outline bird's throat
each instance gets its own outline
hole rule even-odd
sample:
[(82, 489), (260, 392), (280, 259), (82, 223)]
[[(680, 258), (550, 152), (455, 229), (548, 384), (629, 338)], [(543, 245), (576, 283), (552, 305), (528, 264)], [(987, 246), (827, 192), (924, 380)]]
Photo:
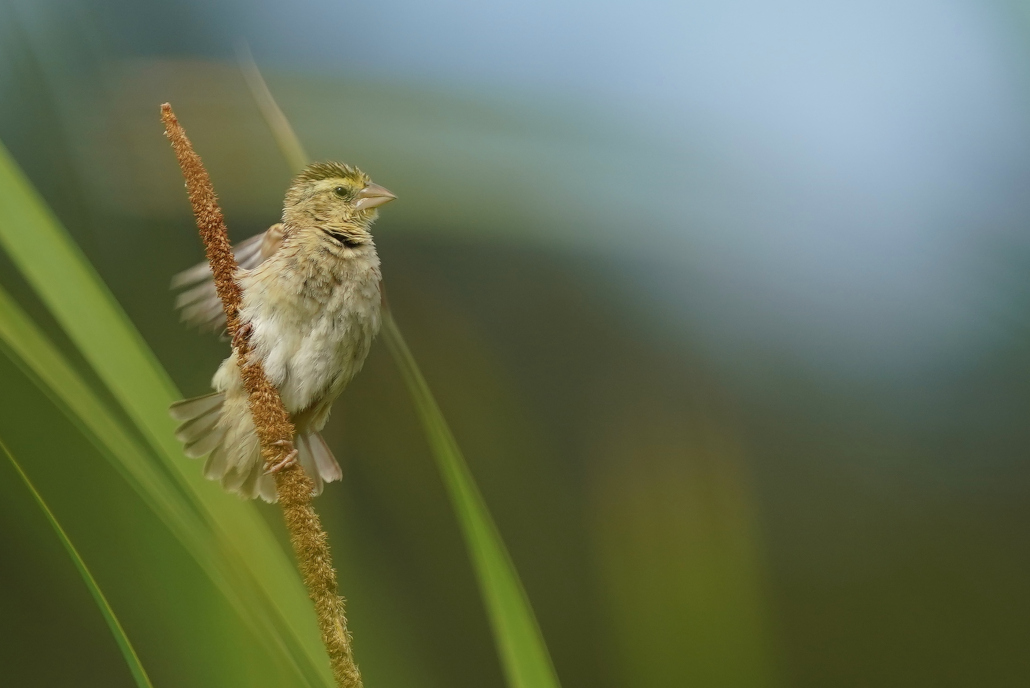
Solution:
[(323, 229), (323, 231), (328, 238), (347, 248), (357, 248), (367, 243), (364, 238), (349, 232), (333, 229)]

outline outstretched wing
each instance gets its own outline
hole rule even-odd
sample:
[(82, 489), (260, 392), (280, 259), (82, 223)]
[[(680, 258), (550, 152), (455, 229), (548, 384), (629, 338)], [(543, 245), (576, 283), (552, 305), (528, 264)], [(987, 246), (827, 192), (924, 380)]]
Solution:
[[(172, 290), (185, 289), (176, 297), (175, 306), (181, 312), (181, 320), (204, 331), (217, 331), (225, 327), (225, 318), (222, 304), (217, 295), (209, 263), (205, 261), (176, 275), (172, 278), (171, 286)], [(250, 270), (256, 267), (273, 254), (283, 242), (284, 234), (282, 223), (271, 226), (268, 230), (243, 241), (232, 249), (239, 267)]]

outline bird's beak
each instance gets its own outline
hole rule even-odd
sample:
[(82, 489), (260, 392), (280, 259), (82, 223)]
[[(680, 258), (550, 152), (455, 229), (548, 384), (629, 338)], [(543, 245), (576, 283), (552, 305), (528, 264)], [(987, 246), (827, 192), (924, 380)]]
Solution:
[(359, 210), (371, 209), (385, 204), (395, 199), (397, 197), (384, 187), (374, 183), (369, 183), (357, 195), (358, 200), (354, 206)]

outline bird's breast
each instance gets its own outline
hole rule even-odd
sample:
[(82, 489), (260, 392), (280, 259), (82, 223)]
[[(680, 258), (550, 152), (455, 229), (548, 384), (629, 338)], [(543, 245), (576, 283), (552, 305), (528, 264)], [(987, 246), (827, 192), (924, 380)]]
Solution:
[(296, 261), (278, 266), (278, 270), (262, 270), (273, 261), (268, 261), (239, 279), (244, 293), (240, 319), (252, 325), (251, 343), (269, 378), (278, 388), (288, 412), (296, 413), (327, 397), (335, 397), (360, 369), (380, 325), (379, 263), (373, 249), (372, 257), (326, 265), (311, 265)]

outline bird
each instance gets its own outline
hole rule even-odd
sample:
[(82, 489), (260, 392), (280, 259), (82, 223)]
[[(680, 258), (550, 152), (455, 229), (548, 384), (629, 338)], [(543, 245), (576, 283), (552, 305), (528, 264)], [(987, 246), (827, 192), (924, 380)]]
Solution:
[[(277, 500), (274, 472), (296, 459), (314, 484), (313, 495), (321, 494), (323, 483), (341, 479), (342, 469), (320, 433), (328, 418), (331, 405), (362, 367), (381, 323), (381, 264), (370, 230), (380, 207), (397, 197), (356, 167), (336, 162), (311, 163), (293, 179), (285, 195), (281, 221), (232, 248), (239, 267), (235, 276), (242, 292), (239, 324), (249, 335), (250, 355), (260, 361), (269, 380), (277, 389), (296, 429), (290, 460), (266, 470), (234, 349), (213, 375), (211, 393), (173, 403), (168, 412), (181, 423), (175, 432), (189, 458), (207, 457), (203, 470), (206, 478), (219, 481), (226, 490), (248, 499), (259, 497), (271, 503)], [(201, 263), (174, 276), (171, 288), (181, 291), (174, 302), (184, 322), (204, 330), (218, 331), (225, 327), (225, 316), (207, 263)]]

